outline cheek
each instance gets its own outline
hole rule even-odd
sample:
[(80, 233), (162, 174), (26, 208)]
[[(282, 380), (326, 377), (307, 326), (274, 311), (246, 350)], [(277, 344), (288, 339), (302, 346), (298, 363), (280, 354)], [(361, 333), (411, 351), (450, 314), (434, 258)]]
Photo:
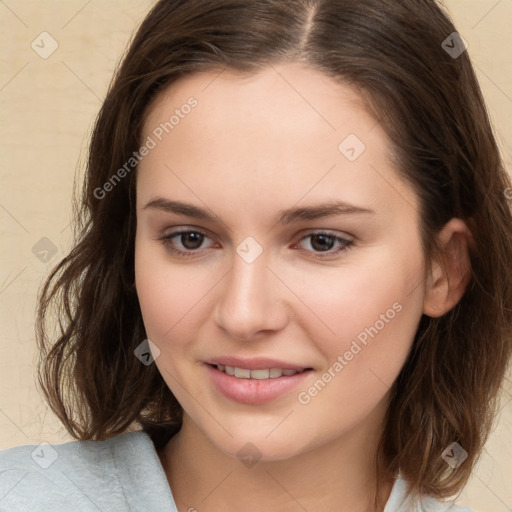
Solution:
[[(352, 282), (349, 288), (353, 295), (332, 294), (331, 301), (324, 302), (325, 319), (336, 334), (324, 334), (313, 339), (318, 351), (322, 352), (326, 364), (317, 372), (316, 379), (298, 391), (296, 398), (303, 413), (313, 417), (324, 417), (324, 427), (318, 427), (318, 435), (325, 435), (319, 431), (330, 428), (334, 436), (342, 429), (350, 429), (363, 420), (386, 397), (407, 359), (422, 312), (421, 292), (417, 289), (413, 294), (403, 277), (399, 280), (391, 279), (389, 275), (378, 282), (373, 280)], [(310, 329), (310, 336), (315, 333)]]
[(206, 267), (200, 271), (192, 265), (179, 265), (171, 263), (164, 250), (159, 247), (155, 248), (144, 242), (136, 243), (135, 254), (135, 280), (137, 293), (148, 338), (155, 342), (161, 350), (165, 350), (172, 338), (173, 345), (178, 345), (177, 340), (187, 341), (184, 337), (176, 333), (195, 332), (191, 322), (200, 313), (203, 302), (207, 300), (207, 294), (213, 287), (218, 278), (217, 274)]
[(164, 262), (162, 256), (158, 255), (162, 249), (151, 247), (148, 242), (136, 240), (135, 251), (135, 284), (145, 326), (148, 337), (158, 344), (163, 338), (163, 333), (171, 329), (176, 321), (176, 308), (179, 304), (178, 296), (186, 289), (180, 283), (184, 278), (183, 274)]
[(398, 258), (390, 252), (380, 251), (374, 262), (368, 260), (365, 265), (354, 269), (346, 268), (339, 269), (322, 282), (309, 276), (302, 279), (298, 284), (297, 294), (309, 308), (303, 308), (305, 313), (296, 320), (308, 334), (326, 362), (325, 371), (345, 376), (337, 380), (338, 385), (351, 392), (355, 389), (369, 394), (382, 392), (382, 385), (390, 386), (405, 363), (422, 315), (423, 303), (423, 290), (421, 286), (422, 258), (419, 250), (416, 256), (410, 251), (408, 260)]

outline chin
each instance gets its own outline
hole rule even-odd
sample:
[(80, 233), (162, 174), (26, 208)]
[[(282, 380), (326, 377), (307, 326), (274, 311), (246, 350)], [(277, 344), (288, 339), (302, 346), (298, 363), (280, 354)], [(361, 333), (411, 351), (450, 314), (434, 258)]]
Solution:
[(247, 462), (248, 467), (254, 462), (267, 462), (280, 461), (290, 459), (308, 451), (318, 445), (322, 444), (321, 440), (316, 443), (311, 439), (305, 439), (299, 435), (295, 436), (283, 429), (279, 432), (279, 427), (274, 431), (268, 428), (262, 429), (240, 429), (236, 431), (231, 431), (233, 437), (224, 436), (220, 439), (210, 437), (211, 442), (221, 451), (228, 456), (239, 459), (243, 462)]

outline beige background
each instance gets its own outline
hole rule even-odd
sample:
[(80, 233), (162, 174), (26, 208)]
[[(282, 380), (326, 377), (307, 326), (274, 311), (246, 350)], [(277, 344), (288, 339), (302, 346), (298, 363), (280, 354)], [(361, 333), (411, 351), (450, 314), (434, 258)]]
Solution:
[[(72, 234), (70, 226), (71, 200), (75, 170), (82, 172), (89, 133), (116, 64), (119, 60), (132, 33), (154, 2), (148, 0), (112, 1), (100, 0), (44, 1), (0, 0), (1, 39), (0, 84), (0, 101), (2, 121), (0, 126), (1, 174), (3, 185), (0, 192), (0, 228), (3, 241), (0, 265), (0, 304), (2, 329), (0, 339), (0, 449), (22, 444), (55, 443), (71, 440), (42, 400), (35, 386), (34, 373), (35, 360), (34, 317), (38, 288), (50, 269), (69, 250)], [(512, 170), (512, 69), (510, 56), (512, 48), (512, 0), (448, 0), (446, 4), (454, 18), (457, 28), (469, 45), (468, 50), (473, 61), (484, 92), (506, 163)], [(512, 389), (509, 385), (503, 394), (499, 418), (482, 458), (462, 496), (464, 503), (480, 511), (504, 512), (512, 510)], [(58, 42), (58, 49), (45, 60), (30, 45), (44, 30)], [(48, 252), (49, 262), (40, 261), (32, 251), (38, 241), (44, 248), (55, 246), (55, 254)], [(45, 49), (50, 48), (50, 40), (46, 39)], [(39, 242), (44, 237), (52, 241)]]

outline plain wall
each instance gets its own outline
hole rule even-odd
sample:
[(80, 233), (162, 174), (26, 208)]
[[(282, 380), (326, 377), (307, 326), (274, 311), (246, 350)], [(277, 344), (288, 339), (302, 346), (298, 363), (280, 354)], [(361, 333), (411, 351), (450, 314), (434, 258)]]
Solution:
[[(71, 200), (75, 170), (83, 171), (89, 133), (114, 70), (133, 31), (154, 2), (145, 0), (37, 1), (7, 0), (0, 3), (1, 32), (0, 91), (1, 124), (0, 133), (2, 187), (0, 191), (0, 227), (2, 239), (0, 286), (1, 330), (0, 343), (0, 449), (22, 444), (57, 443), (71, 440), (43, 401), (36, 388), (34, 374), (36, 355), (34, 320), (37, 294), (43, 279), (58, 260), (65, 256), (71, 245)], [(512, 30), (512, 0), (447, 0), (447, 5), (462, 36), (468, 43), (468, 50), (476, 69), (508, 168), (512, 170)], [(480, 511), (504, 512), (512, 510), (512, 486), (508, 485), (512, 471), (512, 388), (504, 391), (498, 421), (472, 478), (462, 495), (464, 503)], [(41, 32), (48, 32), (58, 45), (57, 50), (46, 59), (40, 56), (51, 49), (52, 40)]]

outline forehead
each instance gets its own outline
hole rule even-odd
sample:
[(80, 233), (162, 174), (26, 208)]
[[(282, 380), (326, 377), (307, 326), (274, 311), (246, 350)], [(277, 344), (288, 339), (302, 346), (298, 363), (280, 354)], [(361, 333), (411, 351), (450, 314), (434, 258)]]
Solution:
[[(368, 128), (375, 126), (375, 121), (367, 111), (362, 98), (355, 89), (318, 71), (297, 63), (288, 63), (269, 67), (254, 73), (243, 73), (228, 69), (205, 71), (183, 76), (160, 93), (146, 109), (144, 132), (148, 133), (163, 120), (168, 120), (174, 109), (179, 109), (192, 96), (198, 100), (198, 108), (194, 109), (194, 117), (201, 117), (201, 126), (206, 128), (220, 121), (227, 127), (237, 123), (241, 135), (249, 133), (255, 135), (263, 130), (273, 135), (286, 133), (302, 140), (313, 139), (320, 134), (335, 136), (334, 140), (340, 136), (339, 132), (349, 127), (362, 135)], [(240, 127), (240, 118), (245, 122)]]
[[(229, 192), (246, 193), (248, 199), (256, 194), (286, 196), (287, 202), (295, 202), (306, 194), (313, 196), (335, 190), (351, 190), (353, 201), (369, 200), (374, 202), (376, 198), (369, 198), (371, 183), (375, 189), (373, 195), (392, 192), (385, 180), (398, 178), (394, 168), (390, 142), (378, 123), (369, 113), (362, 98), (355, 89), (317, 71), (298, 64), (281, 64), (250, 74), (241, 74), (230, 70), (202, 72), (183, 77), (159, 94), (148, 108), (143, 127), (143, 141), (149, 136), (156, 140), (156, 146), (139, 166), (143, 191), (150, 193), (150, 189), (170, 187), (170, 182), (182, 175), (197, 190), (218, 190), (228, 200)], [(192, 109), (182, 107), (188, 103), (193, 97), (197, 105)], [(152, 178), (153, 187), (149, 187), (149, 174)], [(174, 115), (172, 126), (168, 121)], [(154, 134), (161, 134), (160, 141)]]

